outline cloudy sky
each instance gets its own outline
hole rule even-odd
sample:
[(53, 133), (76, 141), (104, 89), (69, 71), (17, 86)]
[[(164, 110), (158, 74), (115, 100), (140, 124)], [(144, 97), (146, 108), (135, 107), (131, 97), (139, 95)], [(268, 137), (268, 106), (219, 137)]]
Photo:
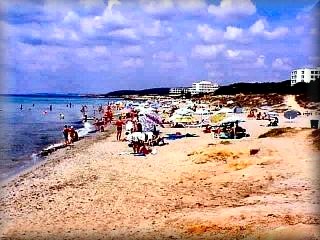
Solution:
[(102, 93), (120, 89), (139, 89), (157, 87), (189, 86), (192, 82), (202, 79), (207, 79), (222, 85), (240, 81), (249, 82), (279, 81), (288, 79), (292, 68), (316, 66), (320, 61), (315, 45), (319, 36), (319, 29), (313, 14), (317, 0), (301, 0), (297, 1), (285, 0), (274, 1), (260, 0), (207, 0), (85, 0), (1, 0), (0, 5), (0, 42), (1, 58), (0, 63), (1, 93), (69, 92), (80, 93)]

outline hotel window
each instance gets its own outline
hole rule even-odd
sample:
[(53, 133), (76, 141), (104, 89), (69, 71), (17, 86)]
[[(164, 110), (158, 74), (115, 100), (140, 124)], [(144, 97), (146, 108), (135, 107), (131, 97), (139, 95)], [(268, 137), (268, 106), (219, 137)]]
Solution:
[(302, 74), (304, 74), (304, 71), (302, 71)]
[(314, 74), (314, 71), (311, 71), (311, 74)]
[(311, 74), (311, 78), (314, 78), (316, 76), (312, 75)]
[(302, 75), (302, 78), (304, 78), (304, 75)]

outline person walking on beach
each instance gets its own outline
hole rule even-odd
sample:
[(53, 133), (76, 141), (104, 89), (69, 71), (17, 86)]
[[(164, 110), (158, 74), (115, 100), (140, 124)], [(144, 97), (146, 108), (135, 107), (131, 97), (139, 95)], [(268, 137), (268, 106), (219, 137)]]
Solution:
[(121, 140), (122, 128), (123, 124), (124, 124), (122, 120), (122, 118), (120, 115), (119, 118), (116, 122), (115, 125), (116, 125), (117, 133), (117, 141), (120, 141)]
[(65, 146), (66, 145), (69, 143), (68, 139), (69, 133), (69, 129), (67, 125), (64, 125), (63, 133), (65, 142)]

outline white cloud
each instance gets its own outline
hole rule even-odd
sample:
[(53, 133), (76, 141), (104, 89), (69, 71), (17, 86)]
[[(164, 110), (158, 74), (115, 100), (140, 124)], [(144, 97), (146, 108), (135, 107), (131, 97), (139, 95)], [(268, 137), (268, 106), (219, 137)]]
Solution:
[(265, 30), (265, 28), (266, 22), (264, 20), (260, 19), (256, 21), (249, 29), (250, 32), (254, 34), (261, 34), (262, 32), (262, 35)]
[[(80, 39), (78, 35), (75, 31), (64, 28), (62, 28), (55, 26), (54, 28), (53, 26), (52, 33), (51, 32), (50, 37), (60, 41), (64, 40), (75, 41), (79, 41)], [(44, 38), (47, 37), (46, 35)]]
[(140, 58), (135, 58), (133, 57), (123, 61), (122, 63), (122, 67), (129, 68), (139, 68), (144, 66), (144, 61)]
[(124, 16), (118, 11), (112, 11), (107, 7), (104, 11), (101, 17), (104, 23), (110, 24), (118, 26), (122, 26), (126, 24), (126, 20)]
[(263, 68), (267, 67), (265, 63), (265, 56), (263, 55), (259, 55), (261, 56), (257, 56), (259, 57), (257, 58), (255, 63), (254, 66), (259, 67), (263, 67)]
[(153, 22), (151, 26), (144, 26), (143, 25), (142, 30), (145, 36), (150, 37), (164, 37), (169, 34), (173, 32), (173, 30), (171, 27), (167, 27), (165, 28), (162, 24), (160, 20), (157, 20)]
[(69, 11), (65, 17), (64, 16), (63, 22), (66, 23), (73, 23), (78, 22), (80, 18), (79, 18), (78, 14), (73, 11)]
[(118, 0), (109, 0), (108, 3), (108, 7), (107, 5), (108, 10), (112, 12), (112, 10), (113, 6), (118, 5), (120, 5), (122, 3)]
[(111, 30), (122, 28), (124, 28), (128, 25), (126, 19), (120, 12), (114, 11), (111, 12), (108, 8), (106, 8), (101, 16), (87, 17), (81, 18), (80, 21), (80, 26), (82, 31), (87, 34), (92, 35), (96, 34), (98, 32), (102, 33), (103, 32), (107, 32)]
[(233, 60), (242, 60), (246, 58), (251, 58), (255, 56), (255, 53), (253, 51), (249, 50), (235, 50), (227, 49), (225, 53), (227, 58)]
[(157, 15), (160, 16), (169, 14), (173, 12), (174, 10), (174, 4), (172, 0), (140, 0), (141, 5), (145, 12), (149, 13), (153, 15)]
[(138, 57), (136, 56), (141, 56), (143, 51), (142, 50), (141, 46), (137, 45), (129, 45), (131, 46), (127, 46), (120, 48), (120, 54), (126, 56), (130, 56), (134, 57), (132, 56)]
[(225, 18), (231, 16), (236, 16), (251, 15), (255, 13), (256, 12), (256, 8), (254, 4), (249, 0), (222, 0), (218, 6), (213, 4), (208, 6), (208, 12), (213, 15), (220, 18)]
[(241, 40), (243, 36), (243, 29), (231, 26), (228, 26), (225, 33), (224, 34), (224, 38), (228, 40)]
[(108, 57), (111, 56), (111, 55), (107, 47), (105, 46), (97, 46), (93, 47), (93, 53), (98, 56), (104, 57)]
[(280, 38), (288, 34), (289, 30), (288, 28), (284, 27), (278, 27), (276, 28), (272, 31), (265, 31), (264, 34), (265, 37), (270, 40)]
[(274, 31), (269, 31), (267, 30), (268, 26), (268, 24), (266, 20), (259, 19), (249, 28), (249, 32), (254, 35), (260, 35), (264, 37), (269, 40), (280, 38), (286, 35), (289, 31), (289, 29), (285, 27), (278, 27), (273, 30)]
[(197, 27), (197, 31), (201, 39), (206, 42), (214, 42), (220, 40), (221, 40), (223, 32), (220, 30), (211, 28), (208, 24), (199, 24)]
[(291, 70), (292, 68), (291, 64), (290, 63), (290, 59), (288, 58), (277, 58), (272, 62), (272, 66), (274, 69), (281, 70)]
[(222, 52), (225, 47), (223, 44), (218, 44), (216, 45), (197, 45), (193, 47), (191, 54), (191, 56), (195, 58), (206, 59), (212, 59), (216, 57), (220, 52)]
[(97, 29), (101, 29), (103, 25), (102, 25), (101, 21), (97, 21), (97, 19), (89, 18), (83, 18), (80, 22), (80, 26), (82, 31), (87, 34), (94, 34)]
[(114, 37), (123, 39), (134, 40), (138, 40), (138, 36), (136, 34), (135, 30), (131, 28), (125, 28), (123, 29), (115, 30), (108, 33), (108, 35)]
[(193, 12), (200, 11), (206, 8), (207, 6), (206, 2), (203, 0), (176, 0), (176, 3), (179, 9), (184, 10), (182, 11)]

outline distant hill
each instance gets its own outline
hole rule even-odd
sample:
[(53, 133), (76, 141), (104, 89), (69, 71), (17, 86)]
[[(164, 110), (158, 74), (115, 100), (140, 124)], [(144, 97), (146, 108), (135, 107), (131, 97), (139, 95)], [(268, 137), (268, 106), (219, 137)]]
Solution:
[(319, 92), (320, 86), (320, 79), (315, 80), (309, 83), (301, 82), (298, 83), (291, 87), (290, 80), (279, 82), (257, 83), (237, 83), (226, 86), (221, 87), (215, 91), (214, 95), (225, 95), (248, 94), (269, 94), (274, 93), (283, 95), (288, 94), (300, 95), (304, 99), (307, 101), (320, 102), (320, 96)]
[(265, 94), (272, 93), (287, 94), (290, 92), (291, 88), (290, 80), (285, 80), (287, 81), (277, 82), (255, 83), (236, 83), (229, 85), (225, 86), (221, 86), (220, 88), (215, 91), (214, 95), (233, 95), (242, 93), (243, 94)]
[(165, 95), (169, 94), (170, 88), (150, 88), (152, 89), (134, 90), (121, 90), (110, 92), (106, 94), (102, 94), (99, 96), (110, 97), (120, 97), (126, 95), (154, 95), (152, 94), (161, 95)]

